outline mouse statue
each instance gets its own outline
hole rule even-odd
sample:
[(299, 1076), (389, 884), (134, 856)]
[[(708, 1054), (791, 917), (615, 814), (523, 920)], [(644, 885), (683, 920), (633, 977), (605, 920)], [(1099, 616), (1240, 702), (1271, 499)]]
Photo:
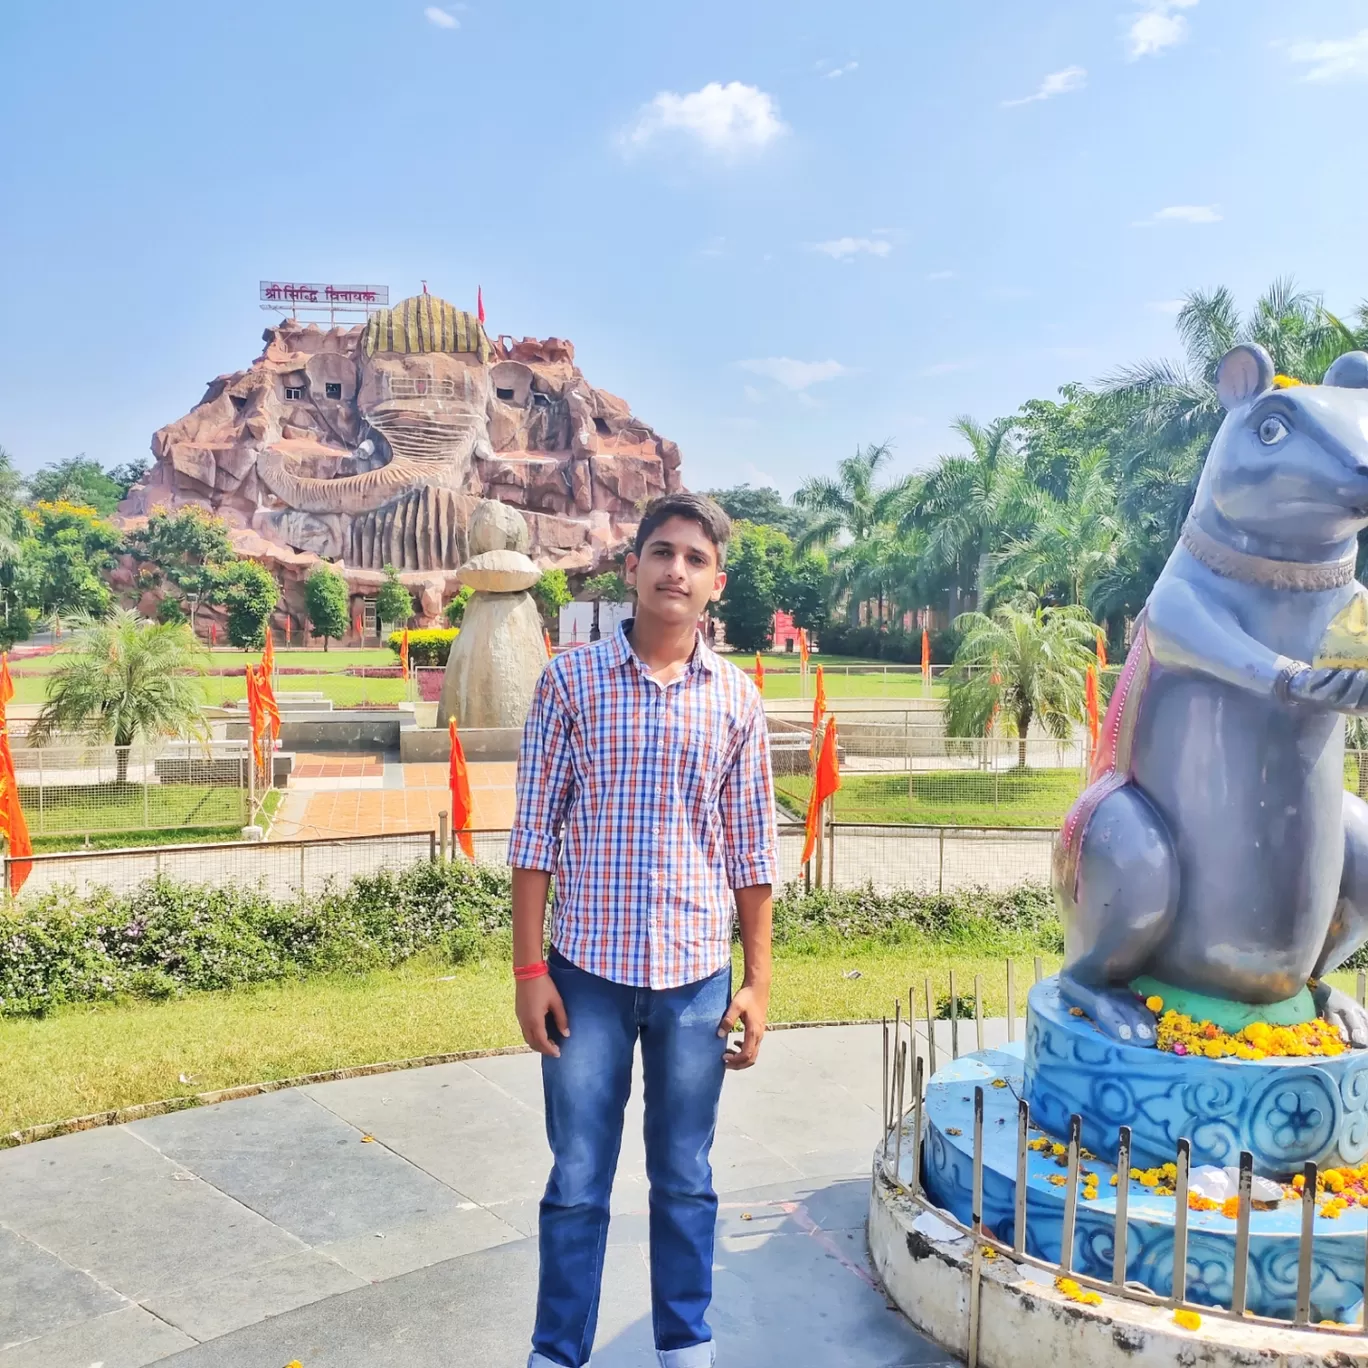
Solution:
[(1212, 445), (1179, 540), (1136, 623), (1132, 647), (1108, 708), (1088, 787), (1066, 818), (1054, 852), (1053, 880), (1066, 931), (1060, 994), (1114, 1040), (1155, 1045), (1157, 1024), (1142, 995), (1152, 984), (1262, 1011), (1301, 997), (1357, 1046), (1368, 1046), (1368, 1012), (1319, 980), (1368, 938), (1368, 805), (1344, 789), (1344, 716), (1368, 713), (1368, 591), (1354, 578), (1358, 531), (1368, 525), (1368, 352), (1341, 355), (1317, 386), (1280, 378), (1262, 347), (1242, 344), (1226, 354), (1216, 371), (1217, 394), (1227, 414)]

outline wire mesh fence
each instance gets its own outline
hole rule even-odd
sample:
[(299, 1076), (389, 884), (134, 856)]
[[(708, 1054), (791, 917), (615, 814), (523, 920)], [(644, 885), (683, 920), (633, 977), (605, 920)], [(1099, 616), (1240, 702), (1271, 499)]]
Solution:
[[(296, 842), (240, 842), (148, 847), (142, 849), (38, 854), (27, 860), (31, 867), (20, 896), (29, 899), (58, 888), (73, 888), (79, 896), (100, 887), (126, 893), (159, 876), (191, 884), (263, 889), (277, 897), (321, 892), (330, 884), (346, 885), (352, 879), (385, 871), (397, 872), (436, 858), (436, 832), (418, 831), (383, 835)], [(5, 887), (9, 887), (9, 857), (5, 857)]]
[(16, 735), (13, 750), (20, 795), (31, 837), (99, 835), (119, 832), (243, 827), (249, 816), (249, 760), (246, 743), (188, 741), (169, 738), (138, 742), (128, 747), (96, 744), (36, 747)]

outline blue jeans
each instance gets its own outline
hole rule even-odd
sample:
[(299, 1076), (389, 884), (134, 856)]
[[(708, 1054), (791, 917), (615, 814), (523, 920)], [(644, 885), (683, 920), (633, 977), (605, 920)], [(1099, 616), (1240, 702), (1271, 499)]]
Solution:
[(636, 1041), (641, 1039), (644, 1080), (644, 1135), (649, 1194), (650, 1274), (655, 1345), (663, 1368), (707, 1368), (715, 1361), (706, 1312), (710, 1302), (717, 1202), (709, 1159), (723, 1077), (725, 1040), (717, 1032), (730, 1000), (731, 966), (702, 981), (669, 990), (629, 987), (583, 972), (553, 951), (549, 960), (552, 978), (565, 1003), (570, 1032), (568, 1040), (551, 1031), (561, 1050), (560, 1058), (542, 1058), (546, 1128), (555, 1163), (540, 1207), (538, 1304), (529, 1368), (579, 1368), (588, 1363), (594, 1340), (609, 1219), (609, 1199), (618, 1159)]

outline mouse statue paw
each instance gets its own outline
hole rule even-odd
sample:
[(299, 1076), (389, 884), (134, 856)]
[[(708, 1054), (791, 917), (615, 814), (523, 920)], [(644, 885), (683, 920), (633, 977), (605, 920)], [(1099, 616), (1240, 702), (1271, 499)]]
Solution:
[(1082, 983), (1066, 973), (1059, 976), (1060, 995), (1093, 1022), (1104, 1034), (1121, 1043), (1143, 1047), (1154, 1047), (1157, 1042), (1155, 1015), (1136, 994), (1127, 988), (1095, 987)]
[(1349, 995), (1321, 981), (1312, 984), (1313, 1000), (1320, 1015), (1331, 1025), (1340, 1029), (1351, 1045), (1358, 1048), (1368, 1047), (1368, 1011)]

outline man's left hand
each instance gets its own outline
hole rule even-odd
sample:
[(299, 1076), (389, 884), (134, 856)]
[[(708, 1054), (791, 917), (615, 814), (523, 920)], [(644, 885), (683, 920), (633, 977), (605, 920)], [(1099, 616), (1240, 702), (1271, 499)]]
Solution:
[(726, 1039), (739, 1021), (744, 1027), (744, 1039), (738, 1051), (727, 1050), (724, 1056), (724, 1064), (728, 1069), (739, 1070), (751, 1067), (756, 1061), (761, 1042), (766, 1030), (768, 991), (752, 986), (745, 986), (738, 991), (730, 1004), (719, 1028), (719, 1036)]

